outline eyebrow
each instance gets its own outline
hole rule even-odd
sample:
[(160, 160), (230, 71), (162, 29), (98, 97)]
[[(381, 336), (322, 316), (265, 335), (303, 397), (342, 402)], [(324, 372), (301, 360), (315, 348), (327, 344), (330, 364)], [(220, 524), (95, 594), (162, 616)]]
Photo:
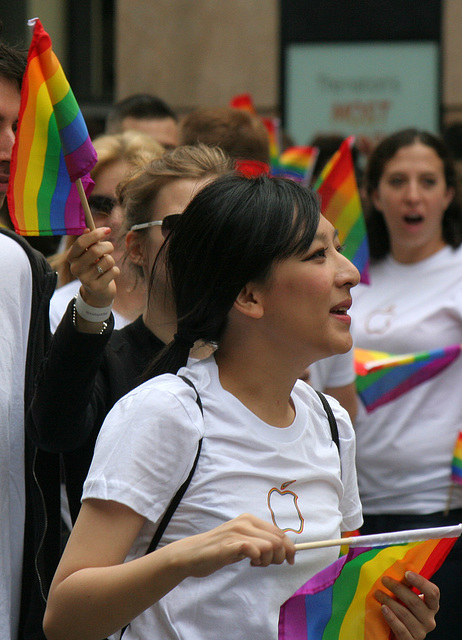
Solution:
[[(321, 240), (325, 242), (327, 242), (329, 239), (326, 233), (323, 232), (319, 233), (317, 231), (314, 237), (314, 240)], [(331, 239), (335, 240), (338, 238), (339, 234), (338, 230), (334, 228), (333, 238)]]

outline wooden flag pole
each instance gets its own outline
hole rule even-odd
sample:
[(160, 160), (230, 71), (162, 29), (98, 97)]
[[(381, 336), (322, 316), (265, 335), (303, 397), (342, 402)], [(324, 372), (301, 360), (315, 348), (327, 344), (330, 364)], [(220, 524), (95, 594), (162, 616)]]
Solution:
[(312, 549), (327, 547), (347, 545), (352, 542), (352, 538), (342, 538), (340, 539), (333, 539), (329, 540), (317, 541), (296, 544), (295, 547), (296, 551)]
[(80, 178), (78, 178), (75, 183), (77, 187), (81, 203), (85, 213), (85, 220), (88, 227), (91, 231), (95, 230), (96, 228), (91, 212), (86, 195), (82, 182)]

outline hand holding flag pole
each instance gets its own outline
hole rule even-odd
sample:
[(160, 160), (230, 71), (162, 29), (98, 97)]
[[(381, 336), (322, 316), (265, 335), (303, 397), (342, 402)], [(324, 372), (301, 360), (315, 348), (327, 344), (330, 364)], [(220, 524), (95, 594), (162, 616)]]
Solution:
[(85, 191), (81, 178), (76, 179), (76, 185), (79, 195), (81, 204), (85, 214), (85, 220), (88, 227), (91, 231), (95, 230), (96, 228)]
[[(414, 622), (425, 622), (421, 615), (424, 607), (428, 622), (434, 621), (434, 615), (438, 607), (436, 601), (425, 596), (422, 602), (418, 593), (424, 593), (422, 579), (429, 580), (442, 564), (461, 533), (462, 525), (365, 536), (357, 536), (351, 539), (349, 552), (312, 577), (289, 598), (280, 608), (278, 640), (389, 640), (392, 636), (388, 622), (382, 613), (382, 600), (376, 596), (378, 590), (382, 592), (385, 585), (382, 581), (386, 577), (412, 591), (406, 605), (410, 617), (414, 616)], [(324, 542), (336, 545), (344, 544), (345, 539)], [(388, 589), (397, 597), (396, 592), (388, 582)], [(422, 630), (428, 632), (431, 628), (424, 625)], [(408, 571), (416, 577), (411, 581)]]

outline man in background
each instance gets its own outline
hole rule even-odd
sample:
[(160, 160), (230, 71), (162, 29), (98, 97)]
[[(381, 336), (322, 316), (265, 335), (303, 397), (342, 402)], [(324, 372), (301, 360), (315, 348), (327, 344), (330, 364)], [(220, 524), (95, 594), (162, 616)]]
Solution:
[[(41, 593), (38, 585), (43, 577), (36, 574), (35, 567), (52, 565), (47, 556), (48, 548), (45, 532), (43, 506), (43, 490), (46, 484), (41, 474), (57, 473), (59, 483), (59, 460), (44, 460), (40, 452), (36, 451), (24, 430), (25, 411), (32, 396), (34, 379), (49, 340), (48, 303), (55, 286), (56, 277), (41, 254), (33, 249), (25, 240), (3, 227), (0, 231), (0, 611), (1, 638), (7, 640), (44, 638), (41, 628), (46, 592)], [(20, 91), (27, 60), (22, 53), (0, 42), (0, 206), (4, 205), (10, 172), (11, 155), (14, 142), (20, 103)], [(9, 218), (6, 213), (5, 223), (2, 227), (8, 226)], [(49, 575), (42, 584), (45, 591)], [(40, 527), (38, 518), (40, 511), (42, 515)]]
[(133, 94), (113, 105), (106, 118), (106, 133), (112, 134), (123, 132), (130, 129), (138, 130), (151, 136), (167, 150), (174, 148), (179, 145), (178, 134), (178, 119), (174, 111), (161, 99), (149, 94)]
[(237, 161), (248, 161), (257, 163), (268, 172), (270, 159), (269, 136), (261, 118), (244, 110), (227, 107), (214, 107), (197, 109), (186, 116), (182, 121), (180, 127), (180, 143), (184, 145), (193, 145), (201, 143), (211, 146), (219, 146), (233, 159)]

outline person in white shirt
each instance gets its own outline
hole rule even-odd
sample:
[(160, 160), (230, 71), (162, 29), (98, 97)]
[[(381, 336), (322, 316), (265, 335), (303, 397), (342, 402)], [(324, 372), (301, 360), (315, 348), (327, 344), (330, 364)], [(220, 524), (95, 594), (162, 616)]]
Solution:
[[(161, 638), (277, 640), (279, 606), (314, 573), (336, 559), (337, 551), (331, 549), (299, 554), (294, 565), (295, 542), (335, 537), (362, 524), (355, 474), (353, 429), (347, 413), (332, 399), (340, 436), (339, 449), (334, 441), (318, 394), (298, 378), (313, 360), (350, 350), (350, 290), (360, 279), (356, 268), (340, 254), (337, 233), (320, 214), (316, 195), (291, 181), (263, 176), (254, 180), (233, 174), (209, 183), (194, 197), (164, 243), (154, 267), (152, 288), (167, 275), (178, 320), (176, 334), (147, 372), (147, 381), (118, 401), (102, 426), (84, 491), (82, 507), (51, 588), (44, 625), (48, 638), (97, 639), (114, 633), (128, 624), (123, 639)], [(426, 580), (411, 573), (410, 582), (424, 594), (424, 601), (405, 584), (393, 582), (390, 586), (397, 599), (380, 590), (375, 597), (385, 605), (382, 613), (397, 638), (422, 637), (433, 627), (439, 592)], [(145, 553), (169, 502), (189, 474), (199, 449), (197, 468), (155, 551)], [(209, 358), (186, 367), (191, 346), (201, 340), (219, 345)], [(196, 387), (204, 410), (202, 415), (193, 388), (176, 374), (179, 370)]]
[[(352, 332), (356, 347), (396, 354), (427, 351), (462, 343), (462, 215), (454, 198), (457, 180), (452, 160), (443, 142), (432, 134), (408, 128), (385, 138), (372, 153), (366, 173), (366, 185), (372, 208), (367, 217), (368, 233), (372, 262), (370, 273), (371, 285), (358, 285), (353, 297)], [(462, 356), (436, 375), (369, 413), (361, 402), (356, 420), (358, 479), (365, 521), (362, 531), (368, 533), (456, 524), (462, 521), (462, 488), (451, 486), (451, 465), (454, 447), (462, 422), (462, 406), (459, 387), (462, 374)], [(462, 595), (462, 547), (459, 541), (433, 579), (441, 590), (441, 608), (437, 620), (437, 628), (429, 637), (449, 640), (459, 638), (462, 621), (460, 602)]]

